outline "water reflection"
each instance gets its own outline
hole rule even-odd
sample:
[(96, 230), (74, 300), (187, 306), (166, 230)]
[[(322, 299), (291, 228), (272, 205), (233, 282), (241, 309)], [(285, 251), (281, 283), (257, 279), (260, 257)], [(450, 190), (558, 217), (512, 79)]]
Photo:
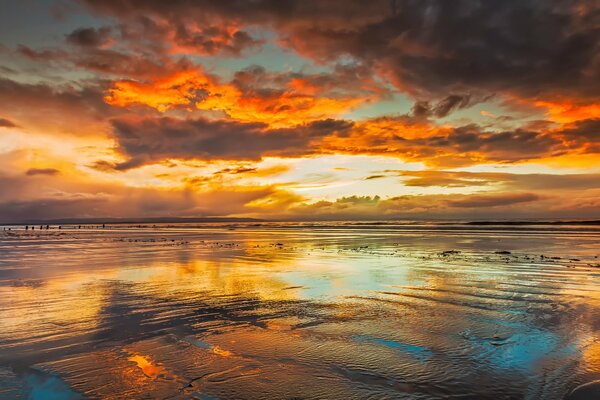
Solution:
[(145, 376), (151, 379), (163, 379), (168, 376), (167, 372), (163, 366), (159, 365), (155, 365), (147, 356), (136, 354), (137, 355), (132, 355), (127, 358), (129, 362), (130, 361), (134, 362), (143, 372)]
[(577, 386), (600, 378), (600, 289), (597, 232), (545, 232), (440, 230), (427, 233), (393, 229), (304, 229), (241, 226), (233, 232), (225, 228), (196, 229), (179, 227), (152, 229), (68, 230), (59, 233), (11, 233), (0, 238), (0, 285), (0, 398), (127, 398), (404, 398), (561, 398)]

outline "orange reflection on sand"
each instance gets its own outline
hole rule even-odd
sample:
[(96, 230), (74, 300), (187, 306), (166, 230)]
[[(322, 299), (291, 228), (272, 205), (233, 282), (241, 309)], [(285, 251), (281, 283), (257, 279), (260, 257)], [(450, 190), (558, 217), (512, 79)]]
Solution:
[(142, 355), (134, 355), (129, 357), (128, 356), (128, 361), (136, 362), (136, 364), (143, 372), (148, 378), (155, 379), (162, 378), (167, 376), (167, 372), (162, 366), (153, 364), (148, 358)]
[(583, 359), (589, 371), (600, 371), (600, 338), (596, 338), (596, 340), (591, 344), (583, 349)]
[(225, 357), (229, 357), (233, 355), (233, 353), (224, 349), (221, 348), (221, 347), (214, 345), (216, 346), (212, 347), (212, 352), (215, 354)]

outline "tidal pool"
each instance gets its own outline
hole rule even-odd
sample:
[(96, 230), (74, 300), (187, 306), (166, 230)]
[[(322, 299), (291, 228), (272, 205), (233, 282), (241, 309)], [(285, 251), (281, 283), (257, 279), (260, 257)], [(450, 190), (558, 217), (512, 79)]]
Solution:
[(473, 226), (457, 224), (229, 224), (83, 227), (63, 226), (61, 230), (25, 231), (19, 227), (0, 232), (0, 399), (505, 399), (563, 399), (576, 388), (600, 380), (600, 230), (583, 226)]

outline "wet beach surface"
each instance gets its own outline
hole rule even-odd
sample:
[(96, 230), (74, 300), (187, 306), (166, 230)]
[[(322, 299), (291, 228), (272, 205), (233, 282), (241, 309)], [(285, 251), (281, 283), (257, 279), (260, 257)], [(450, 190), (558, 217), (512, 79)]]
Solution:
[(600, 379), (600, 231), (592, 227), (396, 226), (386, 225), (208, 224), (203, 226), (183, 225), (85, 227), (27, 231), (16, 227), (0, 234), (0, 399), (422, 399), (562, 399), (577, 387), (588, 388)]

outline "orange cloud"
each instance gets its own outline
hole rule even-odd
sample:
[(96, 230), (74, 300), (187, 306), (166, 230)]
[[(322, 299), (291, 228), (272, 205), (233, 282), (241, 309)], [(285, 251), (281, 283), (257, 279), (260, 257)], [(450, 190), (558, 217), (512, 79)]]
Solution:
[(319, 144), (320, 152), (356, 154), (371, 154), (396, 156), (406, 161), (418, 161), (432, 167), (456, 167), (486, 163), (521, 163), (535, 160), (542, 163), (563, 166), (597, 166), (600, 149), (598, 130), (600, 118), (580, 120), (552, 128), (545, 127), (533, 128), (526, 127), (499, 131), (472, 124), (456, 127), (440, 125), (406, 116), (391, 118), (382, 118), (355, 123), (353, 128), (347, 135), (332, 135), (324, 137)]
[(163, 112), (180, 106), (190, 110), (222, 111), (232, 118), (244, 122), (261, 122), (275, 128), (293, 126), (316, 120), (338, 115), (354, 108), (368, 100), (366, 97), (351, 96), (347, 97), (337, 97), (318, 96), (314, 88), (298, 79), (292, 80), (285, 89), (275, 95), (267, 96), (246, 96), (242, 90), (232, 84), (219, 84), (216, 79), (198, 70), (187, 70), (147, 83), (128, 81), (116, 81), (103, 100), (110, 105), (124, 107), (137, 104), (146, 105)]
[(590, 119), (595, 119), (600, 118), (600, 103), (580, 103), (571, 100), (559, 101), (539, 100), (534, 102), (534, 105), (538, 107), (543, 107), (547, 109), (547, 114), (550, 120), (560, 123), (569, 123), (581, 120)]
[(195, 97), (203, 90), (211, 93), (215, 96), (220, 97), (224, 95), (225, 91), (219, 90), (218, 86), (213, 84), (206, 76), (195, 71), (181, 71), (165, 78), (158, 79), (151, 83), (145, 84), (132, 81), (118, 81), (114, 83), (113, 87), (108, 90), (108, 94), (104, 98), (105, 102), (111, 105), (116, 106), (125, 107), (134, 104), (143, 104), (163, 112), (178, 106), (192, 106)]

